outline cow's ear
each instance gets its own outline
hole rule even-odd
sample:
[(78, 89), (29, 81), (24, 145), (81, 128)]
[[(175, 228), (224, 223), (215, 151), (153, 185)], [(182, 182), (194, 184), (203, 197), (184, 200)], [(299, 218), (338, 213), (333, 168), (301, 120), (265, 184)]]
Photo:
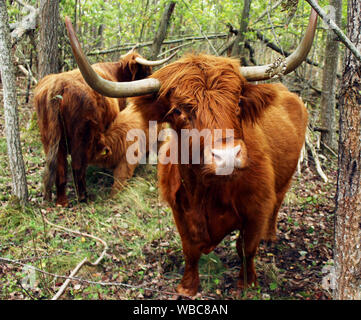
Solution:
[(247, 83), (242, 86), (242, 91), (240, 96), (239, 107), (239, 115), (240, 119), (246, 121), (250, 121), (254, 124), (259, 119), (265, 109), (272, 104), (276, 96), (276, 92), (272, 85), (268, 84), (255, 84)]

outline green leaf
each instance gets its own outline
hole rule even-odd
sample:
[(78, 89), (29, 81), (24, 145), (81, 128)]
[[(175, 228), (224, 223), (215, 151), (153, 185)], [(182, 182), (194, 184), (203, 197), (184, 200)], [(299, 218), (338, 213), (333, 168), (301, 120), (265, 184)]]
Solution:
[(272, 284), (271, 282), (269, 286), (272, 291), (278, 288), (278, 284), (276, 282), (272, 282)]

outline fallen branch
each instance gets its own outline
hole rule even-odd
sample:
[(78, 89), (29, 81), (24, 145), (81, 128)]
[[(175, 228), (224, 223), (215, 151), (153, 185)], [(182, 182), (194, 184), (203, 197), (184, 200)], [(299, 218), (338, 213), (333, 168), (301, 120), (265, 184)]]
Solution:
[(84, 258), (73, 270), (70, 275), (69, 279), (66, 280), (60, 288), (57, 293), (52, 299), (53, 300), (57, 300), (62, 294), (70, 282), (70, 278), (75, 276), (83, 265), (88, 264), (86, 265), (97, 266), (103, 258), (106, 253), (107, 249), (108, 251), (108, 246), (106, 242), (100, 238), (93, 235), (77, 231), (60, 226), (59, 226), (48, 221), (44, 214), (45, 210), (41, 210), (42, 217), (45, 222), (50, 225), (57, 229), (59, 229), (68, 233), (70, 233), (78, 235), (85, 237), (91, 238), (102, 243), (104, 247), (103, 251), (96, 261), (95, 262), (91, 262), (86, 259), (88, 258)]
[[(51, 300), (57, 300), (62, 294), (66, 288), (69, 284), (71, 280), (70, 279), (66, 279), (66, 280), (59, 289), (57, 293), (53, 296)], [(88, 262), (87, 259), (88, 258), (84, 258), (73, 270), (70, 274), (70, 277), (74, 277), (78, 272), (83, 265)]]
[(307, 155), (305, 145), (304, 143), (303, 146), (301, 150), (300, 155), (297, 166), (297, 172), (299, 176), (301, 173), (301, 166), (305, 159), (306, 159)]
[(313, 158), (315, 162), (317, 172), (325, 183), (329, 182), (327, 177), (323, 171), (320, 162), (319, 157), (314, 146), (312, 144), (310, 137), (310, 131), (307, 127), (306, 136), (306, 145), (310, 150)]
[(327, 149), (331, 154), (337, 158), (338, 156), (336, 152), (330, 147), (328, 145), (321, 141), (321, 145)]
[(236, 39), (236, 37), (233, 37), (229, 39), (228, 40), (219, 50), (221, 50), (220, 53), (221, 56), (232, 47)]
[(168, 54), (169, 53), (170, 53), (183, 47), (188, 46), (195, 43), (194, 42), (193, 40), (187, 43), (183, 44), (182, 44), (178, 46), (171, 48), (159, 54), (158, 57), (160, 57)]
[(22, 73), (28, 77), (30, 76), (32, 83), (36, 85), (39, 82), (35, 79), (37, 78), (34, 78), (32, 74), (30, 74), (28, 70), (22, 65), (18, 65), (18, 67)]
[[(31, 67), (30, 69), (29, 65), (27, 70), (21, 63), (20, 65), (20, 59), (15, 55), (14, 54), (14, 59), (15, 65), (17, 65), (21, 72), (28, 77), (30, 77), (32, 82), (36, 85), (38, 82), (34, 76), (33, 78), (33, 75), (31, 71)], [(25, 56), (24, 59), (25, 61)], [(26, 61), (25, 63), (27, 64)]]
[[(189, 298), (189, 296), (174, 292), (164, 291), (160, 291), (160, 290), (127, 284), (120, 282), (110, 282), (94, 281), (81, 278), (73, 276), (64, 276), (48, 272), (40, 269), (31, 265), (26, 264), (12, 259), (0, 257), (0, 262), (14, 264), (29, 268), (45, 275), (51, 276), (55, 278), (66, 279), (71, 281), (75, 281), (92, 285), (109, 286), (120, 286), (128, 288), (133, 289), (148, 291), (154, 292), (167, 295), (175, 296), (179, 296)], [(214, 300), (214, 297), (204, 296), (200, 296), (208, 299)]]
[[(206, 39), (206, 36), (208, 40), (213, 39), (224, 38), (228, 37), (226, 33), (221, 33), (219, 34), (215, 34), (204, 36), (193, 36), (177, 39), (171, 40), (167, 40), (163, 41), (162, 45), (176, 44), (188, 41), (201, 41)], [(135, 43), (128, 43), (123, 45), (115, 47), (110, 49), (104, 50), (90, 51), (92, 52), (87, 53), (87, 56), (91, 56), (95, 55), (106, 54), (122, 51), (129, 50), (134, 47)], [(152, 40), (147, 42), (139, 43), (137, 47), (139, 48), (148, 47), (152, 45), (153, 44)]]

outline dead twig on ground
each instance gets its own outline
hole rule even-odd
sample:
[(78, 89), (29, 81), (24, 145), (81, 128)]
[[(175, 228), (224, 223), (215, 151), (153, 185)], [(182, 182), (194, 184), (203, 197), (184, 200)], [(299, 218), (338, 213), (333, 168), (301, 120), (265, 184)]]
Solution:
[(64, 231), (68, 233), (79, 235), (85, 237), (91, 238), (103, 244), (104, 248), (101, 254), (96, 261), (92, 262), (88, 261), (88, 259), (84, 258), (72, 271), (69, 278), (65, 281), (56, 294), (56, 295), (53, 296), (52, 300), (57, 300), (63, 293), (68, 285), (69, 285), (71, 278), (75, 276), (81, 268), (85, 264), (93, 266), (97, 266), (103, 258), (106, 253), (107, 249), (108, 251), (108, 246), (106, 242), (102, 239), (93, 235), (70, 229), (57, 225), (48, 221), (44, 214), (46, 210), (41, 210), (41, 213), (44, 221), (51, 226), (57, 229)]

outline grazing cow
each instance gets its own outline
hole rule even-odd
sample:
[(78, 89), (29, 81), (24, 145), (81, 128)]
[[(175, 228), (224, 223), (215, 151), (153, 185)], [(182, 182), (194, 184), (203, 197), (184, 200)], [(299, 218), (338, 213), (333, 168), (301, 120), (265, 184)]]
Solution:
[[(63, 73), (48, 75), (41, 80), (35, 89), (34, 102), (38, 118), (38, 123), (46, 157), (46, 166), (43, 179), (44, 185), (44, 200), (51, 200), (51, 189), (55, 179), (57, 199), (56, 203), (65, 207), (68, 202), (66, 194), (67, 170), (67, 154), (71, 154), (73, 174), (78, 198), (81, 202), (86, 200), (86, 185), (85, 176), (87, 165), (93, 163), (119, 171), (120, 163), (115, 164), (122, 159), (121, 150), (108, 142), (114, 134), (110, 132), (109, 128), (116, 128), (114, 121), (119, 125), (124, 119), (129, 118), (129, 110), (123, 114), (119, 114), (126, 106), (126, 98), (117, 99), (105, 97), (91, 89), (84, 80), (79, 69)], [(121, 58), (119, 62), (98, 63), (93, 66), (97, 73), (107, 80), (121, 82), (143, 79), (151, 74), (151, 66), (161, 64), (168, 61), (170, 57), (159, 61), (147, 61), (132, 50)], [(124, 182), (124, 177), (130, 177), (134, 169), (130, 173), (121, 173), (120, 182), (115, 180), (112, 193)], [(111, 155), (107, 155), (112, 149), (118, 149)], [(136, 120), (137, 124), (143, 120)], [(120, 140), (124, 137), (118, 137)]]
[[(150, 79), (129, 83), (126, 93), (119, 84), (113, 84), (111, 88), (105, 86), (86, 61), (85, 57), (75, 45), (77, 40), (71, 26), (67, 23), (69, 35), (81, 70), (90, 85), (103, 94), (121, 97), (132, 91), (135, 98), (129, 99), (146, 119), (168, 121), (175, 133), (167, 143), (169, 148), (162, 148), (158, 169), (159, 185), (164, 198), (171, 206), (176, 224), (181, 237), (185, 262), (185, 272), (177, 290), (180, 294), (195, 295), (199, 286), (198, 262), (202, 253), (209, 254), (225, 236), (234, 230), (241, 231), (235, 247), (242, 261), (238, 285), (243, 288), (256, 283), (254, 258), (261, 239), (275, 239), (277, 214), (296, 168), (301, 148), (304, 142), (307, 123), (307, 111), (301, 100), (281, 84), (253, 84), (247, 81), (268, 79), (273, 65), (249, 67), (240, 67), (238, 61), (228, 58), (205, 55), (189, 55), (155, 72)], [(305, 36), (294, 53), (286, 59), (282, 72), (288, 73), (295, 69), (305, 58), (311, 47), (317, 23), (317, 15), (313, 10)], [(197, 140), (193, 137), (186, 146), (181, 142), (183, 129), (210, 130), (211, 143), (207, 143), (207, 134)], [(198, 163), (188, 163), (181, 157), (184, 153), (193, 155), (195, 145), (202, 152)], [(169, 156), (172, 148), (179, 152), (175, 162), (162, 161)], [(222, 132), (216, 141), (215, 129)], [(225, 174), (223, 169), (232, 170)]]
[[(144, 158), (151, 147), (149, 139), (148, 123), (141, 112), (134, 107), (130, 102), (125, 109), (119, 113), (104, 134), (100, 144), (103, 147), (97, 148), (98, 152), (94, 158), (90, 161), (92, 164), (102, 168), (110, 169), (113, 171), (114, 181), (111, 192), (111, 195), (116, 194), (124, 185), (127, 180), (132, 177), (135, 169), (138, 165), (140, 160)], [(134, 131), (134, 136), (129, 134), (133, 129), (140, 130), (144, 133), (144, 141), (137, 140), (138, 135)], [(127, 151), (132, 144), (135, 151), (134, 155), (131, 153), (127, 154)], [(156, 128), (158, 133), (161, 126)]]

